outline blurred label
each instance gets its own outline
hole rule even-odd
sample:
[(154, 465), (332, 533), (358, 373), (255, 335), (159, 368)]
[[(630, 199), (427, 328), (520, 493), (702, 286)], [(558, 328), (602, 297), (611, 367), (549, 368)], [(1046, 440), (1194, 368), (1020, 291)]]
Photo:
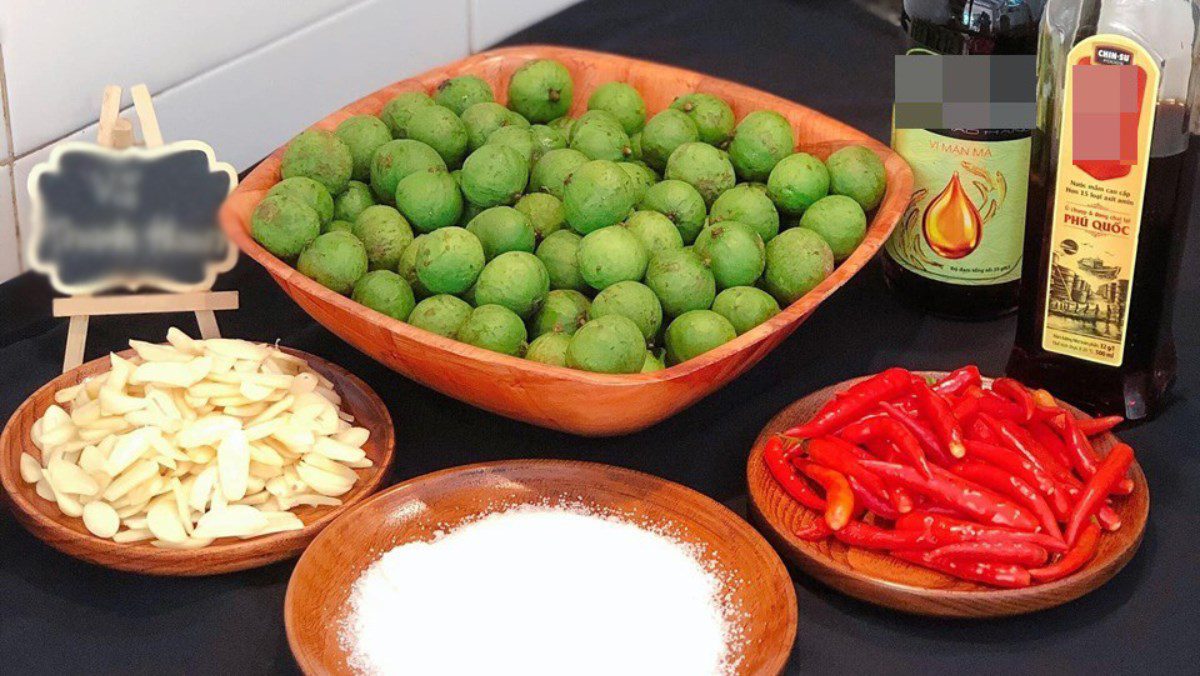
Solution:
[(897, 56), (895, 63), (895, 129), (1032, 129), (1035, 125), (1036, 57), (1025, 55), (955, 55), (910, 54)]
[(56, 147), (48, 161), (35, 167), (27, 183), (33, 205), (33, 233), (28, 252), (33, 268), (50, 276), (54, 288), (68, 294), (88, 294), (119, 288), (134, 290), (147, 287), (179, 292), (210, 289), (218, 273), (231, 269), (238, 251), (217, 225), (217, 210), (238, 182), (233, 166), (216, 161), (211, 147), (196, 141), (181, 141), (153, 149), (133, 148), (116, 150), (88, 143), (68, 143)]

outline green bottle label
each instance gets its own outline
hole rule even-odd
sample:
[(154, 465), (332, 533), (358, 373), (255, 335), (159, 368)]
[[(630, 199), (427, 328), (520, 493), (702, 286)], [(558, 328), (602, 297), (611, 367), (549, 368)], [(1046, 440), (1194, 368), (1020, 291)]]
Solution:
[(946, 283), (961, 285), (997, 285), (1019, 279), (1022, 254), (1031, 143), (1029, 136), (1010, 140), (982, 141), (956, 139), (924, 129), (894, 129), (892, 147), (911, 165), (914, 175), (914, 193), (911, 203), (884, 248), (892, 259), (915, 274)]

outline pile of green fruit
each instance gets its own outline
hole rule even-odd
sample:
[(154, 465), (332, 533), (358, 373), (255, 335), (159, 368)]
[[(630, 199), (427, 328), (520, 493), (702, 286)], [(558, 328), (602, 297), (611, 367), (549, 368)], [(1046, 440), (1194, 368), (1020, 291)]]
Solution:
[(405, 92), (390, 100), (378, 115), (349, 116), (334, 131), (306, 130), (288, 145), (282, 159), (282, 179), (253, 212), (251, 234), (262, 246), (321, 284), (385, 315), (472, 345), (549, 364), (607, 373), (651, 371), (698, 356), (759, 325), (818, 285), (864, 239), (868, 212), (879, 204), (886, 186), (885, 168), (871, 149), (848, 146), (822, 160), (796, 150), (790, 122), (775, 111), (756, 110), (737, 122), (728, 102), (706, 93), (687, 94), (649, 119), (641, 94), (625, 82), (608, 82), (591, 93), (585, 114), (569, 118), (574, 86), (568, 70), (556, 60), (535, 60), (515, 71), (508, 86), (508, 108), (498, 103), (489, 84), (471, 75), (444, 80), (433, 93)]

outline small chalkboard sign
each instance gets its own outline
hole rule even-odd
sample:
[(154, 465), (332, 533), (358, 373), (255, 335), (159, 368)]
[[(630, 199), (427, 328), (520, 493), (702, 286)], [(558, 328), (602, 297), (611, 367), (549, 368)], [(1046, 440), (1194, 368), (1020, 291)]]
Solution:
[[(56, 146), (48, 161), (35, 167), (27, 182), (32, 204), (32, 235), (27, 251), (33, 268), (48, 275), (55, 289), (71, 297), (54, 300), (54, 315), (70, 317), (63, 371), (82, 363), (90, 316), (190, 311), (195, 313), (202, 337), (219, 337), (214, 311), (238, 308), (237, 292), (210, 292), (217, 275), (233, 267), (238, 251), (217, 225), (217, 211), (238, 182), (234, 167), (217, 161), (210, 146), (196, 140), (164, 144), (148, 89), (143, 84), (130, 88), (145, 147), (135, 147), (132, 125), (120, 115), (121, 86), (110, 85), (105, 89), (99, 120), (98, 144), (75, 142)], [(169, 293), (92, 296), (117, 289), (136, 291), (148, 288)]]

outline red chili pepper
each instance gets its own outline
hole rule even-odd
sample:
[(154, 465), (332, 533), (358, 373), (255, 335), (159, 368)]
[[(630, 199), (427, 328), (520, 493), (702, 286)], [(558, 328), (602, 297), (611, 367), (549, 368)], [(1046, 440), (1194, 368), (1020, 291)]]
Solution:
[(1001, 445), (1001, 442), (988, 426), (980, 419), (977, 411), (975, 416), (972, 420), (967, 430), (967, 434), (968, 438), (978, 440), (997, 445)]
[(999, 419), (982, 412), (977, 418), (986, 424), (1003, 445), (1019, 453), (1044, 470), (1052, 477), (1059, 481), (1064, 481), (1072, 479), (1070, 471), (1049, 456), (1049, 454), (1034, 441), (1025, 430), (1012, 420)]
[(1100, 526), (1095, 521), (1090, 521), (1074, 546), (1057, 561), (1047, 566), (1030, 569), (1030, 575), (1039, 582), (1045, 582), (1063, 578), (1073, 573), (1081, 568), (1094, 557), (1097, 551), (1101, 532)]
[(919, 408), (933, 430), (943, 445), (943, 449), (951, 456), (955, 458), (962, 458), (965, 454), (962, 437), (962, 432), (947, 403), (941, 396), (931, 390), (921, 378), (913, 378), (913, 388), (917, 395)]
[(906, 394), (903, 396), (891, 399), (885, 402), (893, 407), (903, 411), (910, 416), (917, 417), (919, 413), (915, 394)]
[(878, 461), (862, 461), (864, 466), (887, 479), (895, 480), (947, 506), (960, 510), (964, 513), (983, 522), (1019, 528), (1025, 530), (1036, 530), (1039, 522), (1023, 508), (995, 493), (943, 470), (935, 469), (933, 477), (925, 477), (911, 467)]
[(1048, 558), (1048, 553), (1046, 549), (1035, 544), (1017, 541), (981, 540), (949, 544), (927, 552), (927, 559), (938, 560), (947, 558), (968, 561), (985, 561), (997, 563), (1010, 563), (1025, 566), (1040, 566), (1045, 564)]
[(1014, 379), (1001, 377), (995, 380), (992, 385), (992, 391), (1014, 403), (1020, 409), (1021, 421), (1027, 422), (1034, 418), (1035, 404), (1032, 394), (1024, 385)]
[(821, 541), (826, 539), (834, 532), (829, 527), (824, 518), (812, 518), (808, 523), (796, 530), (794, 534), (801, 540), (810, 541)]
[[(1085, 479), (1089, 478), (1094, 475), (1100, 462), (1099, 457), (1087, 436), (1078, 426), (1081, 421), (1077, 421), (1066, 411), (1049, 420), (1049, 424), (1062, 436), (1069, 460), (1069, 466), (1074, 467), (1075, 471)], [(1114, 488), (1114, 494), (1127, 495), (1132, 492), (1133, 486), (1132, 480), (1125, 478)]]
[(858, 503), (867, 510), (885, 519), (894, 520), (899, 517), (900, 513), (887, 498), (882, 497), (868, 489), (853, 475), (847, 475), (847, 479)]
[(833, 432), (844, 425), (860, 417), (883, 400), (889, 399), (905, 391), (910, 387), (911, 375), (907, 370), (899, 368), (891, 368), (853, 385), (829, 401), (806, 423), (783, 432), (786, 437), (809, 438)]
[(905, 487), (895, 484), (889, 484), (888, 486), (893, 505), (900, 514), (904, 514), (912, 511), (914, 507), (914, 501), (912, 496)]
[(1024, 408), (991, 390), (986, 390), (980, 395), (979, 410), (997, 418), (1010, 420), (1021, 423), (1026, 422)]
[(1076, 427), (1084, 434), (1089, 437), (1097, 436), (1106, 433), (1124, 421), (1124, 417), (1115, 415), (1096, 418), (1084, 418), (1075, 421)]
[(806, 507), (815, 510), (824, 511), (827, 503), (815, 493), (803, 476), (799, 475), (786, 455), (782, 437), (773, 436), (764, 444), (763, 459), (770, 472), (786, 493)]
[(1051, 536), (1061, 540), (1063, 536), (1053, 512), (1045, 500), (1032, 486), (1013, 474), (992, 465), (976, 461), (968, 461), (955, 466), (952, 470), (957, 475), (1011, 498), (1031, 510), (1037, 517), (1046, 533)]
[(1071, 456), (1063, 440), (1045, 421), (1037, 420), (1030, 423), (1027, 428), (1031, 437), (1046, 450), (1057, 462), (1066, 467), (1072, 467)]
[(952, 410), (952, 414), (961, 424), (969, 422), (980, 410), (980, 401), (982, 390), (978, 394), (973, 391), (969, 390), (958, 401), (954, 406)]
[(940, 394), (948, 396), (955, 395), (972, 386), (980, 386), (982, 382), (980, 371), (975, 365), (967, 365), (953, 371), (931, 386), (934, 391)]
[[(1103, 529), (1110, 532), (1118, 530), (1122, 524), (1120, 517), (1110, 505), (1106, 502), (1099, 509), (1096, 513), (1096, 517)], [(1067, 493), (1073, 504), (1077, 504), (1083, 489), (1081, 485), (1061, 485), (1063, 492)], [(1069, 510), (1060, 517), (1060, 521), (1069, 521), (1072, 512)]]
[(838, 437), (820, 437), (804, 441), (802, 447), (809, 458), (816, 463), (857, 479), (867, 489), (883, 500), (887, 500), (887, 489), (881, 478), (862, 467), (855, 452), (859, 448)]
[(1083, 491), (1067, 526), (1066, 539), (1068, 543), (1074, 543), (1082, 527), (1104, 504), (1106, 498), (1113, 488), (1124, 476), (1133, 461), (1133, 451), (1127, 444), (1118, 443), (1103, 460), (1096, 473), (1089, 480)]
[(850, 522), (844, 527), (833, 534), (838, 540), (848, 545), (867, 549), (882, 550), (904, 549), (909, 550), (930, 550), (938, 546), (938, 542), (927, 532), (913, 530), (903, 531), (880, 528), (857, 520)]
[(854, 513), (855, 503), (854, 494), (845, 475), (837, 471), (809, 462), (800, 465), (799, 469), (806, 475), (824, 488), (826, 497), (825, 519), (832, 530), (837, 531), (850, 521)]
[(1056, 552), (1061, 552), (1067, 549), (1065, 542), (1055, 539), (1044, 533), (1018, 530), (997, 526), (985, 525), (926, 510), (902, 515), (895, 523), (895, 528), (903, 530), (928, 530), (938, 542), (945, 544), (968, 541), (997, 540), (1028, 542)]
[(843, 428), (839, 434), (841, 438), (853, 444), (863, 444), (872, 439), (882, 438), (891, 442), (906, 459), (928, 476), (930, 471), (921, 443), (905, 425), (893, 417), (887, 416), (874, 416), (852, 423)]
[(929, 559), (921, 552), (897, 550), (890, 553), (894, 556), (909, 562), (963, 579), (984, 583), (993, 586), (1005, 588), (1018, 588), (1030, 586), (1031, 581), (1029, 571), (1024, 567), (1013, 564), (1002, 564), (977, 561), (963, 561), (956, 559)]
[(935, 433), (915, 417), (887, 402), (883, 402), (879, 405), (887, 414), (908, 429), (913, 436), (918, 439), (927, 454), (927, 459), (931, 459), (940, 464), (948, 464), (952, 462), (943, 449)]
[(1005, 447), (972, 439), (965, 441), (968, 452), (968, 458), (976, 458), (1007, 471), (1020, 478), (1037, 489), (1040, 494), (1048, 500), (1058, 516), (1065, 515), (1071, 508), (1066, 494), (1057, 488), (1057, 483), (1043, 470), (1019, 454)]

